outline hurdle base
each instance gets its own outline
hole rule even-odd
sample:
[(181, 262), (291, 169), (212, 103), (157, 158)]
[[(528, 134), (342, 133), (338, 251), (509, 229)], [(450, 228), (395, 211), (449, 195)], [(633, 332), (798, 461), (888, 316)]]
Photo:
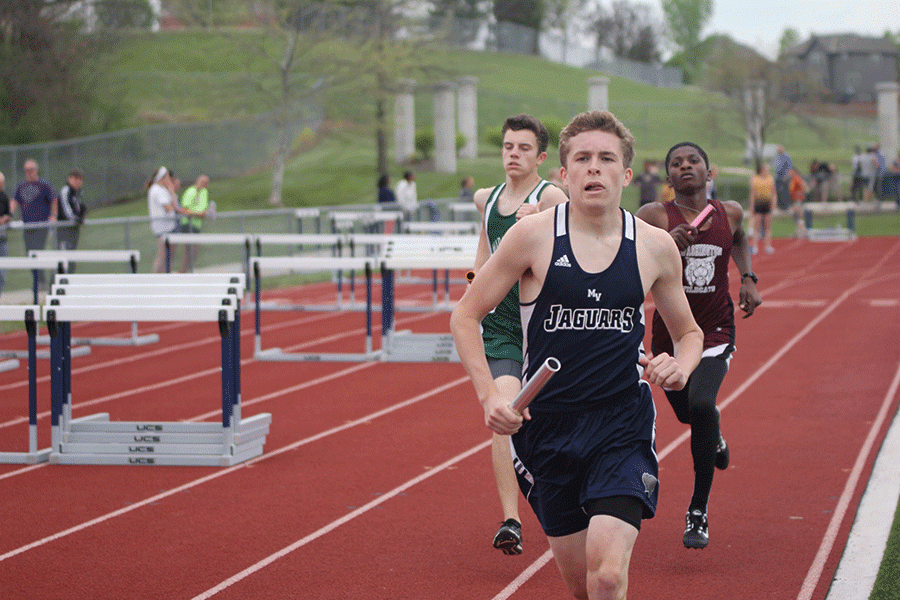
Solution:
[[(12, 351), (0, 351), (0, 358), (10, 358), (27, 359), (29, 353), (25, 350), (20, 351), (16, 350)], [(71, 348), (71, 357), (80, 357), (90, 354), (91, 350), (90, 346), (77, 346)], [(50, 350), (38, 350), (36, 353), (36, 359), (50, 359)]]
[(386, 362), (461, 362), (451, 334), (418, 334), (402, 331), (390, 336), (390, 341), (384, 351), (382, 360)]
[(261, 413), (243, 420), (231, 430), (217, 423), (110, 421), (106, 412), (70, 420), (67, 428), (61, 433), (58, 448), (49, 455), (50, 464), (197, 466), (231, 466), (261, 455), (271, 422), (271, 413)]
[[(159, 334), (148, 334), (143, 336), (125, 337), (82, 338), (72, 338), (72, 344), (107, 346), (143, 346), (159, 342)], [(49, 336), (40, 336), (36, 338), (36, 343), (41, 344), (49, 344), (50, 340)]]
[(20, 366), (20, 361), (17, 359), (12, 359), (8, 360), (0, 361), (0, 372), (10, 371), (16, 369)]
[(254, 359), (264, 361), (287, 362), (368, 362), (378, 360), (382, 355), (382, 351), (378, 350), (361, 353), (299, 353), (285, 352), (279, 348), (269, 348), (271, 349), (257, 350), (254, 355)]
[(856, 233), (849, 229), (842, 227), (836, 227), (832, 228), (808, 229), (806, 234), (809, 241), (822, 242), (851, 241), (857, 239)]
[(49, 448), (33, 452), (0, 452), (0, 464), (36, 464), (48, 462), (52, 449)]

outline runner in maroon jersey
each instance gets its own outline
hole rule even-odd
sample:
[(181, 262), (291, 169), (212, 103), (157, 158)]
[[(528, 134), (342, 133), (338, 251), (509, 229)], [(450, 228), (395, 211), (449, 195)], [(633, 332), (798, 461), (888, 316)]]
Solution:
[[(691, 425), (691, 446), (695, 475), (693, 494), (687, 515), (683, 543), (687, 548), (705, 548), (709, 542), (707, 508), (715, 467), (726, 469), (729, 462), (729, 449), (720, 432), (716, 397), (735, 348), (734, 307), (729, 293), (728, 264), (732, 257), (741, 274), (739, 306), (749, 317), (762, 301), (756, 286), (757, 278), (752, 271), (750, 250), (746, 233), (743, 228), (743, 209), (736, 201), (707, 200), (706, 183), (709, 178), (709, 159), (701, 147), (689, 142), (683, 142), (670, 149), (665, 162), (668, 184), (676, 191), (673, 201), (644, 205), (636, 217), (670, 232), (682, 255), (684, 289), (696, 321), (704, 332), (704, 350), (700, 364), (692, 374), (686, 387), (680, 391), (666, 390), (666, 395), (679, 421)], [(654, 313), (652, 333), (652, 353), (672, 352), (672, 341), (659, 315)], [(714, 208), (712, 215), (699, 229), (690, 224), (709, 202)]]

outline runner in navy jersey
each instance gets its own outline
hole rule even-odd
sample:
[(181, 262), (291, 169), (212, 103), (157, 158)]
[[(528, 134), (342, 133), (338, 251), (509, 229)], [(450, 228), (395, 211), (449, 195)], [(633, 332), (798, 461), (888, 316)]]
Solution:
[[(681, 390), (701, 358), (702, 332), (692, 316), (681, 283), (681, 266), (677, 248), (668, 234), (639, 220), (620, 208), (621, 194), (632, 178), (633, 137), (609, 111), (594, 111), (577, 115), (560, 134), (561, 176), (570, 193), (571, 201), (519, 220), (506, 234), (454, 310), (450, 324), (458, 351), (486, 413), (486, 423), (495, 433), (513, 434), (514, 458), (521, 487), (547, 536), (558, 567), (574, 598), (620, 599), (626, 596), (630, 559), (642, 520), (654, 514), (658, 492), (658, 465), (655, 450), (655, 413), (648, 383)], [(509, 407), (514, 395), (498, 387), (489, 369), (480, 332), (480, 322), (518, 281), (522, 310), (526, 378), (532, 375), (545, 357), (554, 356), (563, 365), (521, 415)], [(653, 356), (642, 351), (644, 324), (642, 304), (648, 290), (674, 338), (674, 352)]]
[[(672, 147), (666, 158), (667, 179), (675, 192), (675, 200), (641, 207), (636, 217), (670, 232), (682, 254), (683, 284), (693, 315), (705, 334), (702, 359), (683, 390), (665, 390), (666, 395), (679, 421), (691, 425), (691, 446), (695, 475), (693, 495), (687, 512), (683, 543), (688, 548), (705, 548), (709, 541), (707, 507), (715, 468), (724, 469), (729, 465), (730, 451), (720, 432), (720, 420), (716, 397), (735, 348), (734, 310), (729, 290), (728, 262), (733, 258), (741, 274), (740, 307), (749, 317), (761, 302), (751, 264), (751, 254), (747, 236), (743, 228), (743, 210), (738, 202), (709, 199), (714, 208), (712, 215), (699, 229), (689, 224), (707, 204), (706, 183), (709, 179), (709, 161), (705, 152), (696, 144), (685, 142)], [(652, 333), (652, 352), (671, 352), (672, 341), (660, 315), (654, 313)]]

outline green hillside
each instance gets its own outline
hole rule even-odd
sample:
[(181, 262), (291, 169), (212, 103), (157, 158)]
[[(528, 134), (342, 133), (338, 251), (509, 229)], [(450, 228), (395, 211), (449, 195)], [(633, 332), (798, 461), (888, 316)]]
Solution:
[[(115, 65), (127, 102), (134, 107), (134, 124), (206, 120), (254, 114), (270, 106), (270, 97), (263, 90), (273, 86), (276, 76), (260, 48), (277, 57), (278, 47), (257, 33), (187, 31), (132, 35), (120, 44)], [(636, 138), (636, 167), (646, 158), (662, 158), (669, 147), (678, 141), (693, 140), (704, 146), (713, 160), (725, 169), (718, 186), (737, 197), (745, 196), (746, 176), (727, 173), (742, 166), (743, 136), (738, 113), (725, 99), (694, 88), (659, 88), (613, 77), (610, 84), (610, 108), (629, 126)], [(535, 57), (481, 52), (445, 52), (439, 60), (452, 75), (478, 77), (479, 132), (498, 127), (506, 116), (523, 111), (564, 122), (587, 107), (587, 80), (598, 72), (561, 65)], [(359, 123), (356, 115), (371, 112), (368, 99), (339, 96), (328, 99), (329, 129), (325, 136), (293, 156), (286, 168), (284, 198), (288, 206), (316, 206), (374, 201), (375, 194), (375, 143), (371, 123)], [(835, 162), (843, 172), (848, 172), (853, 144), (872, 142), (871, 121), (819, 121), (819, 133), (789, 117), (771, 125), (767, 139), (787, 145), (798, 167), (815, 158)], [(455, 196), (462, 175), (474, 175), (477, 187), (494, 183), (500, 175), (496, 149), (480, 139), (479, 159), (459, 161), (457, 175), (430, 173), (425, 166), (415, 165), (421, 197), (443, 198)], [(221, 210), (266, 208), (271, 175), (267, 171), (225, 181), (214, 181), (210, 188)], [(430, 127), (433, 101), (429, 93), (421, 93), (416, 96), (417, 127)], [(143, 203), (97, 211), (94, 215), (143, 214)], [(559, 164), (555, 147), (551, 149), (546, 169)], [(397, 179), (404, 167), (396, 164), (391, 174)], [(626, 193), (625, 203), (635, 201), (634, 189)]]

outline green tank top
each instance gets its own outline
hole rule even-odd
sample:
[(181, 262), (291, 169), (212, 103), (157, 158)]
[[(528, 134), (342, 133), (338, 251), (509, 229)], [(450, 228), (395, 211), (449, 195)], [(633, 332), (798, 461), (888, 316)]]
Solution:
[[(500, 304), (482, 320), (482, 334), (487, 358), (514, 360), (522, 364), (522, 330), (519, 303), (519, 290), (517, 282)], [(497, 200), (507, 183), (503, 183), (493, 189), (485, 206), (485, 230), (491, 253), (495, 251), (504, 235), (516, 222), (515, 211), (509, 215), (502, 215), (497, 208)], [(542, 179), (522, 203), (537, 204), (544, 189), (551, 184), (547, 181)]]

